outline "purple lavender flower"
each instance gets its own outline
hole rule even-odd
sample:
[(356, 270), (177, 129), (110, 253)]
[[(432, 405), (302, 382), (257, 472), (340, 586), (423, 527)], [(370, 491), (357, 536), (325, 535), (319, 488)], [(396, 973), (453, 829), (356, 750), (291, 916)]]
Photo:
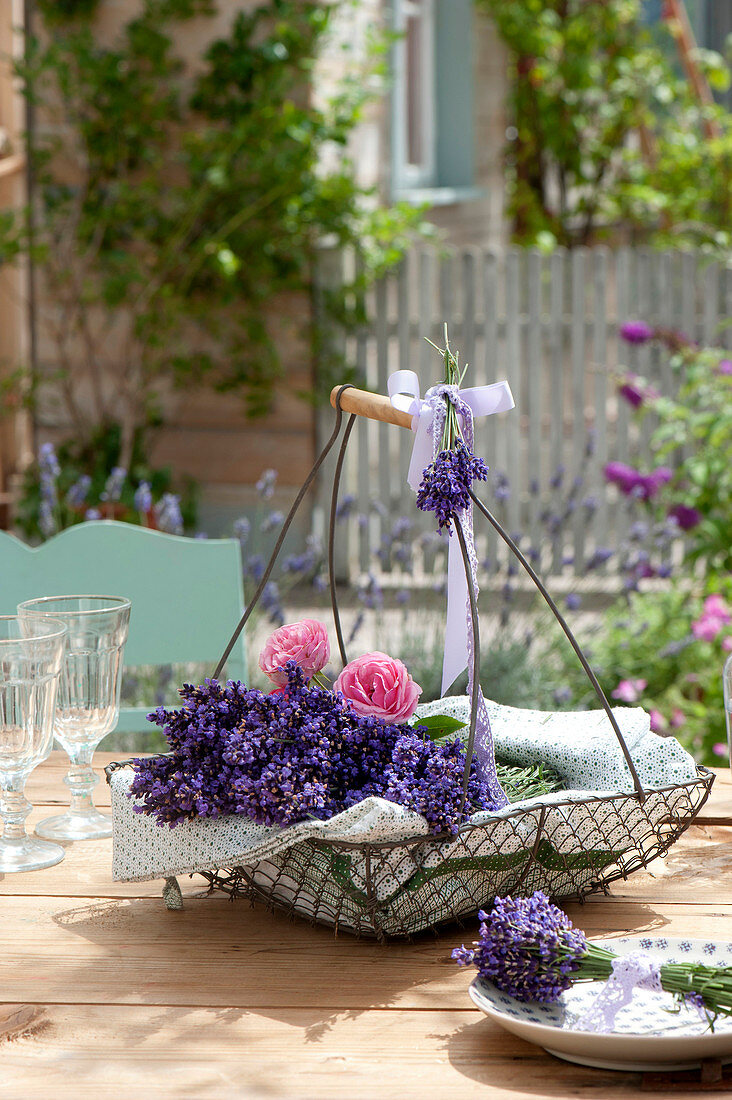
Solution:
[(622, 339), (631, 344), (640, 345), (645, 343), (654, 337), (655, 330), (643, 321), (629, 320), (622, 324), (620, 328), (620, 334)]
[(606, 563), (613, 555), (614, 551), (608, 548), (602, 547), (597, 547), (586, 563), (585, 570), (590, 571), (600, 567)]
[(89, 508), (86, 512), (84, 517), (85, 521), (97, 521), (102, 519), (101, 512), (96, 508)]
[(155, 515), (158, 528), (162, 531), (175, 534), (183, 534), (183, 522), (180, 506), (179, 497), (172, 493), (165, 493), (155, 507)]
[(281, 527), (285, 517), (281, 511), (277, 510), (274, 510), (265, 517), (260, 526), (260, 530), (264, 533), (268, 533)]
[(675, 519), (680, 529), (686, 531), (690, 530), (697, 526), (703, 518), (701, 513), (694, 507), (680, 503), (675, 505), (669, 510), (668, 515)]
[(60, 468), (53, 443), (48, 442), (41, 445), (39, 452), (39, 466), (42, 473), (45, 473), (55, 480), (60, 475)]
[(249, 519), (243, 516), (234, 521), (233, 528), (234, 534), (242, 546), (246, 543), (251, 529), (251, 525)]
[(152, 494), (150, 484), (146, 481), (141, 481), (134, 493), (134, 508), (139, 512), (145, 514), (151, 510), (152, 506)]
[(569, 593), (566, 598), (565, 603), (566, 607), (570, 610), (577, 610), (581, 607), (582, 599), (578, 593)]
[(100, 500), (110, 503), (115, 503), (119, 501), (125, 481), (127, 477), (127, 471), (124, 467), (118, 466), (114, 466), (106, 481), (104, 489), (100, 495)]
[(732, 360), (728, 359), (721, 359), (717, 366), (716, 373), (722, 375), (732, 375)]
[(42, 498), (39, 505), (38, 523), (42, 535), (46, 538), (52, 537), (58, 530), (55, 516), (53, 506), (49, 500)]
[(353, 512), (357, 502), (356, 497), (352, 494), (346, 494), (339, 502), (336, 509), (336, 521), (340, 522), (350, 517)]
[(273, 496), (277, 477), (277, 471), (271, 468), (264, 470), (255, 487), (259, 495), (264, 499), (269, 499)]
[(85, 502), (88, 495), (92, 480), (89, 475), (84, 474), (69, 488), (66, 494), (66, 503), (73, 508), (80, 508)]
[[(176, 711), (159, 707), (148, 718), (164, 729), (171, 754), (136, 760), (131, 794), (143, 800), (137, 811), (153, 814), (159, 823), (173, 825), (188, 818), (241, 814), (262, 824), (283, 826), (311, 817), (324, 820), (370, 796), (384, 797), (425, 815), (432, 833), (455, 832), (459, 825), (465, 755), (460, 739), (437, 745), (418, 728), (390, 724), (372, 716), (358, 716), (341, 696), (319, 687), (307, 687), (302, 671), (288, 662), (288, 684), (282, 693), (268, 695), (233, 681), (224, 686), (210, 679), (200, 686), (184, 685), (180, 692), (184, 706)], [(473, 764), (469, 776), (468, 801), (470, 808), (491, 808), (491, 799)]]
[(474, 943), (474, 949), (456, 948), (451, 955), (462, 966), (474, 964), (482, 977), (492, 982), (500, 989), (521, 1001), (551, 1002), (557, 1000), (572, 983), (572, 974), (579, 969), (589, 947), (583, 932), (576, 928), (562, 910), (552, 904), (543, 892), (537, 891), (528, 899), (496, 898), (491, 913), (479, 912), (480, 925), (479, 940)]
[(438, 521), (438, 528), (450, 531), (453, 515), (470, 507), (469, 490), (474, 480), (487, 481), (488, 471), (483, 460), (474, 456), (459, 438), (453, 448), (439, 453), (433, 463), (425, 469), (417, 496), (417, 506), (424, 511), (434, 511)]

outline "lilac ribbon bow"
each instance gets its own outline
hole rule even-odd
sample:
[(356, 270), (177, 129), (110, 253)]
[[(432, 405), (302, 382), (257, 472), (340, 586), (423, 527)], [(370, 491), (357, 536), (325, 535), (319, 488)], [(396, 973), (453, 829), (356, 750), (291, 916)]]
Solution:
[[(440, 384), (430, 388), (421, 400), (418, 375), (413, 370), (399, 370), (389, 375), (388, 392), (393, 407), (412, 415), (412, 428), (415, 438), (408, 474), (408, 484), (416, 493), (421, 482), (424, 469), (430, 465), (439, 449), (442, 425), (444, 421), (445, 395), (452, 401), (463, 415), (463, 428), (471, 434), (473, 419), (512, 409), (515, 404), (508, 382), (504, 381), (488, 385), (464, 389)], [(444, 694), (460, 673), (467, 667), (469, 658), (469, 640), (465, 625), (465, 610), (468, 599), (467, 579), (457, 540), (451, 537), (449, 541), (447, 611), (441, 694)], [(439, 431), (432, 431), (436, 420), (440, 425)]]

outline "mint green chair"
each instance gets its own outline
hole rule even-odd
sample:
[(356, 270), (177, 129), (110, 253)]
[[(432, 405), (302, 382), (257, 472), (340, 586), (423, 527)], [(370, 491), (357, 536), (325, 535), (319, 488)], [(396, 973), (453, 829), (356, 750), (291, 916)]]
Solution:
[[(19, 603), (35, 596), (90, 593), (126, 596), (132, 600), (129, 637), (125, 651), (125, 666), (189, 663), (208, 663), (211, 674), (244, 610), (240, 547), (234, 539), (193, 539), (167, 534), (115, 521), (92, 521), (69, 528), (38, 547), (31, 547), (8, 533), (0, 531), (0, 614), (14, 614)], [(146, 728), (145, 716), (151, 707), (122, 708), (116, 732), (137, 732)], [(246, 658), (243, 636), (233, 649), (225, 670), (229, 679), (246, 680)]]

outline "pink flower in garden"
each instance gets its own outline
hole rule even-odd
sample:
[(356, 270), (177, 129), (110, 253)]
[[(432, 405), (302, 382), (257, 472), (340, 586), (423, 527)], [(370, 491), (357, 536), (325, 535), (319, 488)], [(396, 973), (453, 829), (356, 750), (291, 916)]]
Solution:
[(653, 338), (655, 330), (643, 321), (629, 320), (622, 324), (620, 328), (620, 336), (627, 342), (633, 344), (642, 344)]
[(726, 359), (722, 359), (719, 363), (717, 367), (717, 373), (723, 375), (732, 375), (732, 360)]
[(686, 720), (685, 714), (678, 707), (673, 711), (670, 722), (670, 725), (675, 728), (680, 728), (685, 724)]
[(623, 702), (630, 703), (636, 702), (647, 685), (646, 679), (633, 679), (631, 680), (621, 680), (616, 688), (612, 693), (612, 697), (618, 699)]
[(661, 733), (667, 728), (668, 724), (666, 719), (660, 711), (655, 708), (652, 708), (649, 713), (651, 731), (657, 733)]
[(373, 715), (392, 723), (402, 722), (414, 714), (422, 688), (414, 682), (403, 662), (376, 650), (350, 662), (339, 675), (334, 685), (334, 691), (341, 692), (346, 700), (350, 701), (355, 712), (360, 715)]
[(718, 594), (712, 594), (705, 599), (703, 606), (703, 611), (704, 615), (714, 616), (720, 619), (725, 623), (732, 621), (732, 615), (722, 596)]
[(288, 661), (294, 661), (308, 679), (324, 668), (330, 658), (330, 649), (326, 628), (320, 621), (312, 619), (305, 619), (295, 623), (284, 625), (270, 635), (260, 653), (259, 662), (260, 669), (278, 686), (285, 686), (287, 682), (287, 674), (284, 667)]
[(722, 648), (724, 652), (732, 652), (732, 636), (726, 636), (722, 641)]
[(726, 757), (729, 751), (728, 746), (725, 742), (718, 742), (713, 745), (712, 750), (715, 755), (722, 757)]
[(705, 599), (702, 614), (698, 619), (692, 622), (692, 633), (697, 640), (713, 641), (727, 623), (732, 622), (732, 617), (722, 597), (716, 593)]
[(692, 507), (679, 503), (668, 510), (668, 516), (676, 520), (678, 526), (682, 531), (691, 530), (701, 522), (702, 516), (698, 510)]

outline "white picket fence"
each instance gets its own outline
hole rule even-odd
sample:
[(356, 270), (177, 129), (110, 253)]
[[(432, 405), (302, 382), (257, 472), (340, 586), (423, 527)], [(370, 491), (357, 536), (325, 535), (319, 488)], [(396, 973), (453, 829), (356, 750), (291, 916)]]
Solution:
[[(696, 341), (728, 347), (732, 344), (732, 270), (697, 254), (627, 249), (558, 251), (549, 255), (514, 248), (501, 253), (471, 249), (444, 251), (423, 247), (408, 253), (400, 267), (376, 283), (363, 300), (366, 322), (351, 333), (335, 334), (331, 346), (362, 373), (370, 388), (385, 394), (389, 373), (402, 367), (417, 370), (423, 391), (441, 377), (440, 358), (424, 337), (442, 346), (443, 323), (448, 322), (450, 342), (468, 368), (465, 386), (508, 379), (516, 401), (516, 410), (481, 421), (476, 431), (476, 451), (486, 459), (494, 478), (507, 475), (511, 495), (499, 504), (488, 489), (488, 499), (509, 530), (527, 535), (525, 545), (547, 545), (542, 513), (560, 508), (575, 477), (583, 481), (576, 493), (578, 504), (561, 538), (553, 538), (548, 567), (556, 574), (569, 556), (577, 569), (597, 545), (618, 545), (630, 522), (626, 511), (606, 488), (601, 469), (613, 458), (649, 467), (650, 417), (639, 428), (625, 402), (616, 397), (616, 375), (627, 369), (646, 378), (664, 392), (673, 392), (676, 384), (665, 352), (656, 345), (633, 347), (619, 339), (618, 328), (628, 318), (683, 332)], [(413, 439), (409, 431), (360, 420), (353, 439), (342, 492), (354, 494), (358, 511), (369, 516), (349, 543), (340, 538), (339, 560), (352, 573), (370, 569), (374, 550), (399, 517), (418, 518), (405, 478)], [(353, 258), (338, 252), (323, 253), (320, 268), (321, 287), (351, 279), (356, 269)], [(580, 501), (595, 497), (596, 510), (589, 536)], [(487, 535), (483, 549), (491, 560), (499, 558), (494, 537)], [(325, 415), (321, 429), (328, 432), (333, 419)], [(562, 487), (552, 487), (563, 468)]]

